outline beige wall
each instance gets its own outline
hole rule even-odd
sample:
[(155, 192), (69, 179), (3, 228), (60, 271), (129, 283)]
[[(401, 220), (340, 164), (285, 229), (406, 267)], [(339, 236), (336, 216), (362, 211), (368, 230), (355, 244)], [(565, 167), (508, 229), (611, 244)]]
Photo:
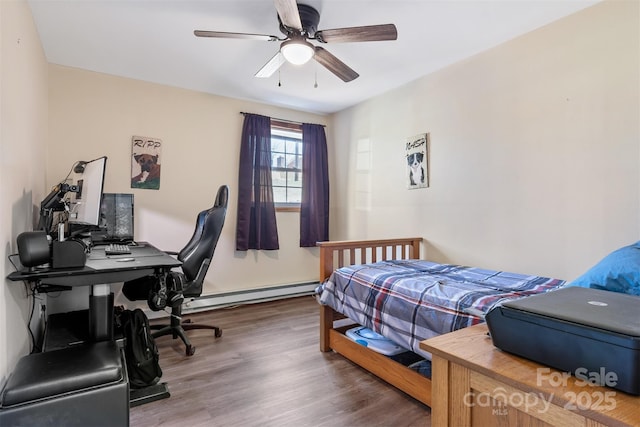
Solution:
[[(332, 233), (334, 239), (422, 235), (427, 240), (427, 257), (436, 260), (572, 279), (611, 250), (640, 239), (640, 190), (639, 185), (640, 107), (639, 9), (637, 1), (613, 1), (599, 4), (481, 54), (420, 79), (408, 85), (334, 115), (330, 161), (333, 185)], [(431, 133), (430, 189), (405, 190), (406, 170), (403, 154), (405, 138), (424, 132)], [(370, 147), (370, 169), (361, 165), (368, 165), (366, 149)]]
[[(295, 213), (279, 213), (277, 217), (280, 241), (280, 251), (250, 251), (245, 253), (235, 252), (235, 239), (239, 146), (243, 117), (241, 111), (256, 113), (284, 119), (326, 124), (327, 117), (305, 113), (81, 70), (51, 65), (49, 71), (50, 144), (47, 164), (49, 185), (63, 178), (76, 160), (88, 160), (104, 155), (108, 156), (105, 191), (135, 194), (135, 215), (136, 239), (149, 242), (165, 250), (179, 250), (190, 239), (198, 212), (211, 206), (219, 185), (228, 184), (230, 188), (230, 202), (224, 229), (205, 283), (205, 294), (212, 294), (317, 280), (318, 261), (316, 249), (299, 249), (299, 215)], [(162, 139), (162, 176), (159, 190), (132, 189), (130, 185), (131, 169), (131, 138), (134, 134)]]
[[(293, 120), (328, 124), (332, 201), (332, 235), (333, 239), (419, 235), (426, 238), (428, 258), (572, 279), (610, 249), (639, 239), (640, 217), (639, 41), (638, 2), (612, 1), (601, 4), (338, 114), (331, 118), (88, 72), (47, 64), (26, 1), (0, 1), (0, 163), (0, 220), (3, 239), (2, 278), (12, 270), (5, 255), (15, 252), (15, 236), (33, 226), (35, 208), (49, 187), (65, 176), (75, 160), (109, 156), (105, 191), (135, 193), (137, 238), (167, 249), (179, 249), (190, 236), (197, 211), (210, 204), (219, 184), (230, 184), (232, 194), (228, 220), (206, 284), (206, 292), (215, 293), (312, 280), (318, 276), (316, 249), (298, 249), (298, 215), (279, 213), (281, 251), (236, 253), (234, 245), (238, 144), (243, 110)], [(0, 385), (17, 360), (30, 349), (26, 330), (30, 305), (22, 286), (5, 282), (0, 291)], [(131, 135), (153, 136), (164, 140), (161, 190), (133, 190), (129, 187)], [(430, 189), (405, 191), (404, 138), (422, 132), (431, 132)]]
[[(18, 252), (15, 243), (17, 235), (24, 231), (32, 231), (36, 215), (35, 206), (45, 195), (45, 166), (47, 134), (47, 63), (27, 3), (23, 1), (0, 1), (0, 201), (0, 230), (2, 242), (0, 273), (4, 283), (0, 288), (0, 388), (19, 357), (28, 353), (31, 348), (27, 327), (31, 301), (26, 296), (25, 286), (21, 283), (4, 280), (5, 276), (14, 270), (7, 260), (7, 255)], [(34, 316), (38, 319), (38, 309)]]

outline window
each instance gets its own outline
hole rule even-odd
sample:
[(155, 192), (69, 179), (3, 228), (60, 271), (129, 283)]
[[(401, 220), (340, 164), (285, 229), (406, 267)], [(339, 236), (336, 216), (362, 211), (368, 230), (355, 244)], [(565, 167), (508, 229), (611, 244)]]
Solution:
[(271, 152), (272, 186), (275, 205), (278, 211), (299, 210), (302, 197), (302, 130), (300, 125), (277, 121), (272, 119), (271, 132)]

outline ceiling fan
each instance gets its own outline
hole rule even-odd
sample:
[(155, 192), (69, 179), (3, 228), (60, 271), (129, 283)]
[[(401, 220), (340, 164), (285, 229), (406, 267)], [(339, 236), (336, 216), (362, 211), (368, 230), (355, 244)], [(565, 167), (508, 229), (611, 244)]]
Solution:
[(286, 62), (298, 65), (304, 64), (312, 58), (345, 82), (353, 81), (360, 75), (321, 46), (312, 45), (311, 40), (324, 44), (328, 43), (397, 40), (397, 31), (394, 24), (388, 24), (352, 27), (324, 30), (316, 30), (320, 17), (319, 12), (311, 6), (296, 3), (296, 0), (274, 0), (278, 18), (280, 30), (286, 37), (271, 35), (196, 30), (194, 32), (196, 37), (232, 38), (282, 42), (278, 51), (254, 76), (264, 78), (269, 77)]

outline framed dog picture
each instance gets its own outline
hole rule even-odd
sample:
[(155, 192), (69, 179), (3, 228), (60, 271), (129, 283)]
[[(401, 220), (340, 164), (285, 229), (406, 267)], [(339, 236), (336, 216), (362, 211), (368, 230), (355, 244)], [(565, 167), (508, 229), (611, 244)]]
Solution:
[(429, 186), (428, 173), (428, 147), (429, 133), (424, 133), (407, 138), (405, 147), (406, 161), (407, 188), (410, 189), (424, 188)]
[(160, 139), (140, 136), (132, 136), (132, 153), (131, 184), (131, 188), (153, 189), (158, 190), (160, 187), (160, 182), (162, 141)]

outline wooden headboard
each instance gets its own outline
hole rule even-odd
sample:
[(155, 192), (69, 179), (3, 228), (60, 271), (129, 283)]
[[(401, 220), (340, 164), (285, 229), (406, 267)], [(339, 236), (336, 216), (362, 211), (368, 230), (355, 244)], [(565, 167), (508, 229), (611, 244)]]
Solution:
[(321, 283), (328, 278), (335, 269), (348, 265), (354, 265), (370, 263), (387, 260), (406, 259), (420, 259), (420, 245), (423, 239), (419, 237), (412, 238), (387, 239), (375, 240), (356, 240), (334, 241), (318, 242), (317, 244), (320, 248), (320, 276), (319, 278)]

